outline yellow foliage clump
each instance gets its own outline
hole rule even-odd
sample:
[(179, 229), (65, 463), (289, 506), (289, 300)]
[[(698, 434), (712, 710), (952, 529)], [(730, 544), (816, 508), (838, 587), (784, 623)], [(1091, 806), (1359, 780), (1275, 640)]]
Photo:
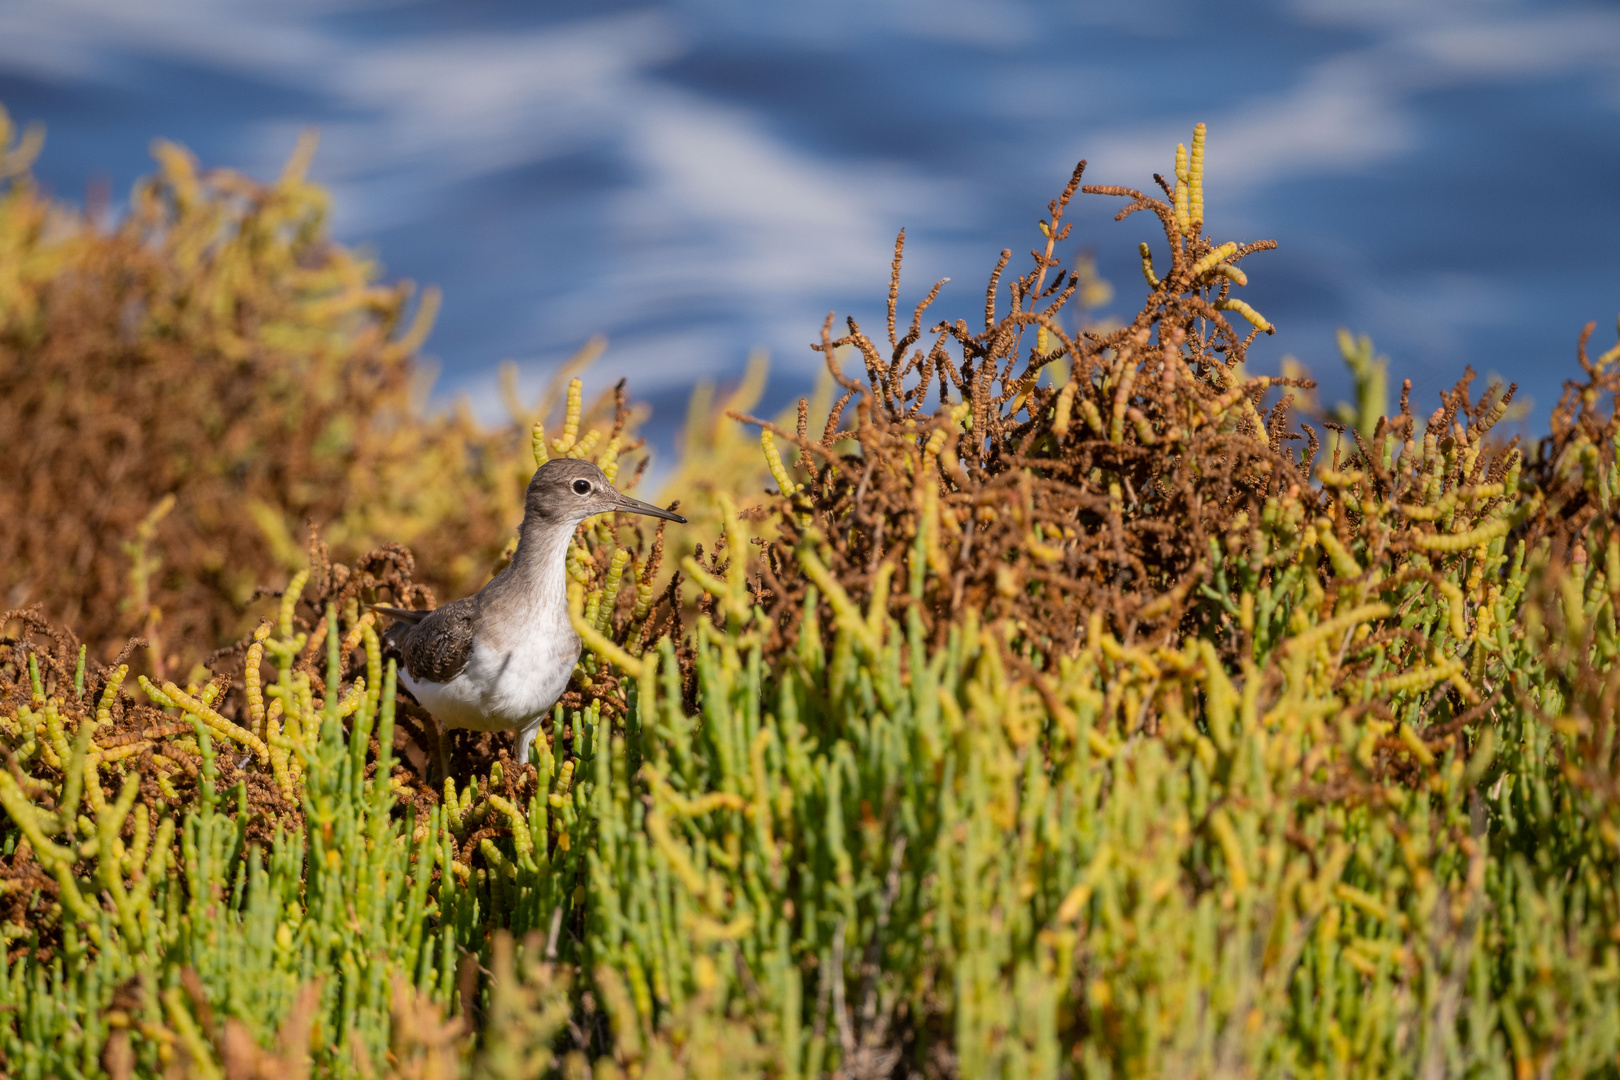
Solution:
[(249, 629), (244, 609), (258, 585), (306, 564), (304, 531), (316, 522), (336, 555), (353, 556), (386, 541), (412, 545), (431, 588), (456, 595), (480, 584), (520, 516), (519, 497), (532, 460), (518, 425), (484, 430), (462, 409), (438, 416), (425, 413), (426, 373), (418, 358), (438, 305), (438, 292), (381, 280), (378, 266), (328, 236), (326, 194), (305, 178), (315, 141), (305, 137), (277, 180), (265, 184), (228, 170), (200, 171), (193, 157), (175, 144), (156, 143), (157, 174), (138, 183), (126, 218), (109, 228), (47, 199), (26, 171), (37, 140), (12, 144), (10, 121), (0, 116), (0, 308), (0, 428), (7, 432), (8, 481), (0, 490), (0, 592), (9, 608), (41, 603), (47, 616), (74, 626), (99, 655), (137, 632), (157, 641), (156, 668), (192, 661)]

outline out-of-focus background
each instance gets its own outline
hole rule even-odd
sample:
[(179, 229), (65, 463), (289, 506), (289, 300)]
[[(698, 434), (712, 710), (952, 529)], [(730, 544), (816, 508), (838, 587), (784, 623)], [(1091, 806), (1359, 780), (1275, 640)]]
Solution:
[[(1089, 158), (1088, 181), (1148, 187), (1197, 120), (1209, 123), (1208, 222), (1218, 238), (1278, 238), (1282, 249), (1250, 261), (1248, 299), (1280, 328), (1250, 354), (1261, 371), (1293, 353), (1323, 378), (1325, 400), (1345, 392), (1332, 333), (1341, 324), (1371, 335), (1429, 408), (1465, 365), (1518, 380), (1536, 404), (1527, 425), (1540, 431), (1586, 320), (1612, 325), (1620, 296), (1613, 240), (1620, 224), (1620, 9), (1594, 3), (1277, 1), (1270, 3), (1018, 0), (613, 3), (149, 0), (10, 0), (0, 7), (0, 99), (19, 121), (48, 125), (37, 174), (57, 196), (82, 201), (101, 186), (117, 214), (157, 135), (187, 144), (204, 162), (273, 177), (306, 126), (323, 135), (312, 176), (333, 189), (336, 236), (375, 251), (390, 274), (444, 287), (444, 308), (426, 349), (441, 365), (436, 397), (467, 393), (481, 415), (501, 414), (496, 365), (517, 360), (527, 390), (594, 333), (612, 342), (595, 380), (629, 375), (635, 396), (655, 404), (648, 432), (668, 448), (694, 381), (738, 376), (750, 348), (773, 353), (772, 406), (807, 388), (820, 359), (807, 349), (828, 310), (879, 320), (894, 232), (908, 227), (907, 304), (937, 276), (952, 276), (935, 314), (972, 315), (998, 249), (1031, 247), (1035, 221), (1079, 157)], [(1076, 235), (1116, 287), (1115, 313), (1133, 312), (1142, 286), (1134, 250), (1152, 222), (1111, 223), (1112, 199), (1083, 199)]]

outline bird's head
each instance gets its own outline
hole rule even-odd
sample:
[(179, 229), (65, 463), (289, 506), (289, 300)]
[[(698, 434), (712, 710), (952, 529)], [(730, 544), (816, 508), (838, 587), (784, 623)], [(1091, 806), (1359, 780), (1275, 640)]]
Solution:
[(618, 492), (596, 465), (584, 460), (561, 458), (548, 461), (537, 469), (528, 487), (526, 497), (526, 519), (573, 526), (594, 515), (616, 511), (654, 516), (681, 523), (687, 522), (682, 516)]

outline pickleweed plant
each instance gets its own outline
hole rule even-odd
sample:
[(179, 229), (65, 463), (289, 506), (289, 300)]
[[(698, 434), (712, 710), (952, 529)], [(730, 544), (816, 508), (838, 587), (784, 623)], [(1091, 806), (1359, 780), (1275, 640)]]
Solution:
[[(1398, 412), (1384, 416), (1388, 374), (1367, 340), (1345, 339), (1358, 389), (1353, 423), (1292, 415), (1307, 380), (1250, 375), (1244, 352), (1272, 323), (1239, 297), (1268, 242), (1241, 243), (1207, 231), (1201, 125), (1157, 195), (1072, 181), (1042, 219), (1030, 270), (1008, 278), (1005, 252), (973, 317), (927, 320), (938, 286), (903, 320), (897, 241), (884, 335), (829, 320), (819, 344), (834, 393), (769, 422), (746, 416), (758, 386), (697, 406), (691, 547), (607, 514), (579, 527), (568, 552), (568, 609), (586, 652), (525, 763), (493, 735), (460, 735), (449, 778), (425, 782), (427, 717), (401, 693), (369, 603), (431, 606), (410, 551), (394, 543), (354, 558), (312, 539), (242, 638), (183, 680), (129, 647), (107, 664), (39, 611), (9, 611), (0, 655), (0, 935), (0, 1072), (22, 1077), (702, 1077), (1613, 1076), (1620, 1053), (1620, 514), (1620, 345), (1580, 361), (1544, 440), (1531, 448), (1497, 435), (1515, 390), (1460, 379), (1426, 415), (1401, 383)], [(1068, 308), (1095, 280), (1063, 256), (1072, 199), (1122, 197), (1164, 231), (1142, 254), (1146, 298), (1130, 321), (1095, 325)], [(594, 407), (571, 376), (523, 424), (522, 473), (556, 455), (592, 459), (623, 486), (636, 414), (622, 386)]]

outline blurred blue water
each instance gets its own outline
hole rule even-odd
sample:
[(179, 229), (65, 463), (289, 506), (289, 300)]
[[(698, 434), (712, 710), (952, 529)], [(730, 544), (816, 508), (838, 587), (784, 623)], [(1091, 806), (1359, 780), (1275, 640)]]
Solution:
[[(314, 175), (334, 188), (336, 232), (377, 252), (389, 273), (444, 287), (444, 310), (428, 348), (441, 362), (440, 396), (466, 392), (485, 415), (499, 415), (494, 366), (517, 359), (529, 388), (594, 332), (613, 343), (592, 378), (603, 384), (627, 373), (638, 396), (654, 401), (653, 435), (667, 447), (693, 381), (735, 376), (752, 346), (773, 352), (775, 402), (802, 391), (820, 362), (807, 348), (828, 309), (880, 322), (893, 233), (908, 227), (907, 302), (940, 275), (953, 278), (934, 314), (967, 317), (982, 306), (983, 280), (1000, 248), (1029, 249), (1036, 219), (1082, 155), (1091, 181), (1148, 188), (1199, 119), (1209, 123), (1207, 221), (1219, 237), (1279, 239), (1281, 250), (1250, 260), (1247, 298), (1280, 328), (1252, 354), (1260, 371), (1292, 352), (1317, 371), (1329, 401), (1345, 390), (1331, 336), (1341, 323), (1370, 334), (1429, 407), (1467, 364), (1517, 380), (1534, 400), (1533, 431), (1572, 373), (1575, 335), (1591, 319), (1605, 344), (1620, 300), (1614, 241), (1620, 221), (1620, 14), (1610, 4), (1467, 2), (1076, 3), (1051, 0), (827, 0), (797, 5), (685, 0), (662, 3), (348, 2), (245, 5), (208, 0), (10, 0), (0, 5), (0, 99), (16, 117), (49, 125), (40, 176), (59, 195), (76, 199), (99, 177), (119, 198), (145, 170), (153, 136), (183, 141), (206, 162), (273, 176), (305, 125), (324, 133)], [(1134, 307), (1142, 288), (1134, 249), (1151, 222), (1112, 223), (1112, 200), (1083, 199), (1076, 236), (1117, 286), (1116, 314)]]

